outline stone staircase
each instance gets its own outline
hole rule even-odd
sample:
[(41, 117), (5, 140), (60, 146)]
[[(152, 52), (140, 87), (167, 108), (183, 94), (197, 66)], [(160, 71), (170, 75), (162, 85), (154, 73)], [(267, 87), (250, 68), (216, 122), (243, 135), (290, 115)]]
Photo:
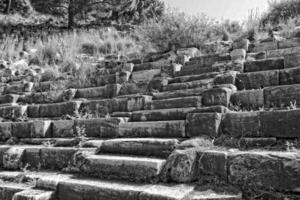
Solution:
[(299, 144), (300, 132), (299, 117), (300, 67), (299, 63), (300, 39), (291, 39), (279, 42), (257, 43), (251, 53), (248, 48), (249, 42), (245, 40), (233, 44), (234, 49), (226, 54), (193, 57), (179, 69), (169, 64), (176, 54), (170, 53), (154, 56), (145, 63), (134, 64), (107, 62), (94, 80), (95, 85), (85, 88), (71, 88), (65, 81), (45, 82), (36, 81), (36, 74), (16, 77), (3, 73), (0, 100), (0, 116), (3, 120), (0, 124), (0, 192), (1, 200), (103, 200), (212, 200), (265, 199), (300, 199), (300, 159)]

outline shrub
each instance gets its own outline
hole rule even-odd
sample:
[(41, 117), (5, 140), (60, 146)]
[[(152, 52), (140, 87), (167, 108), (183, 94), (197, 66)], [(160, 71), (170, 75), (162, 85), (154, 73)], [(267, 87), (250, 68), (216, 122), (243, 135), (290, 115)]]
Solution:
[(291, 18), (293, 18), (297, 17), (300, 13), (300, 0), (282, 0), (278, 1), (272, 0), (274, 1), (269, 1), (269, 9), (267, 13), (263, 16), (260, 22), (262, 26), (266, 26), (268, 24), (277, 25), (281, 23), (283, 21), (285, 22)]
[(222, 30), (220, 30), (220, 26), (215, 21), (210, 19), (206, 15), (190, 16), (185, 14), (185, 13), (173, 10), (168, 10), (162, 17), (160, 21), (151, 20), (145, 23), (138, 27), (135, 31), (135, 35), (142, 41), (150, 42), (155, 50), (162, 51), (170, 50), (173, 46), (177, 47), (202, 46), (204, 42), (210, 42), (210, 41), (222, 38), (223, 34)]

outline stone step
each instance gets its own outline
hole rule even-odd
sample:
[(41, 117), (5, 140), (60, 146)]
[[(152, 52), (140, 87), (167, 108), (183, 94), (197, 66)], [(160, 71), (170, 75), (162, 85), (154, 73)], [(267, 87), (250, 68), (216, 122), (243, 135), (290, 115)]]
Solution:
[(213, 112), (220, 113), (225, 113), (229, 110), (225, 107), (221, 106), (211, 106), (213, 107), (194, 108), (196, 107), (184, 108), (163, 109), (157, 110), (148, 110), (132, 112), (130, 118), (131, 116), (131, 121), (162, 121), (181, 120), (185, 120), (187, 116), (188, 113), (209, 113)]
[(276, 86), (280, 84), (279, 82), (280, 76), (280, 71), (278, 70), (271, 70), (269, 71), (261, 71), (245, 73), (237, 74), (235, 84), (238, 90), (243, 90), (260, 89), (271, 86)]
[(284, 59), (282, 58), (271, 58), (269, 59), (253, 61), (249, 61), (244, 63), (244, 72), (251, 72), (260, 71), (275, 70), (284, 69)]
[(17, 170), (23, 168), (35, 169), (54, 170), (62, 170), (70, 166), (73, 156), (79, 151), (95, 152), (95, 148), (86, 148), (64, 147), (58, 147), (44, 146), (30, 145), (32, 146), (26, 145), (17, 145), (13, 146), (5, 145), (0, 145), (0, 154), (3, 159), (0, 163), (0, 165), (3, 169), (10, 170)]
[(293, 109), (300, 105), (299, 101), (300, 95), (299, 97), (300, 86), (298, 83), (293, 85), (289, 85), (275, 86), (267, 87), (263, 89), (255, 90), (251, 90), (239, 91), (233, 94), (232, 93), (231, 101), (233, 105), (241, 106), (241, 108), (255, 109), (263, 107), (268, 108), (289, 108)]
[(185, 122), (186, 121), (183, 120), (179, 121), (167, 121), (145, 122), (131, 122), (120, 124), (119, 129), (119, 137), (128, 137), (133, 138), (140, 137), (147, 138), (151, 137), (160, 138), (182, 138), (186, 137), (185, 128)]
[(5, 142), (12, 138), (23, 140), (21, 139), (28, 139), (27, 142), (37, 143), (42, 141), (48, 138), (53, 140), (55, 138), (59, 139), (64, 138), (70, 139), (68, 140), (81, 137), (90, 138), (113, 138), (118, 136), (119, 124), (128, 122), (128, 118), (96, 118), (92, 119), (65, 120), (35, 120), (24, 122), (8, 122), (0, 123), (0, 141)]
[(169, 84), (177, 83), (181, 83), (194, 81), (206, 79), (210, 79), (214, 78), (220, 74), (221, 73), (215, 72), (211, 72), (213, 73), (209, 73), (197, 75), (181, 76), (170, 79), (168, 81)]
[(190, 200), (243, 200), (242, 195), (240, 194), (232, 194), (224, 192), (223, 193), (221, 192), (218, 193), (213, 191), (214, 190), (208, 190), (206, 191), (197, 191), (193, 192), (190, 196)]
[(296, 109), (297, 110), (290, 110), (268, 111), (246, 112), (226, 113), (223, 117), (221, 129), (222, 134), (229, 135), (236, 138), (245, 137), (253, 137), (255, 138), (260, 137), (264, 138), (268, 137), (283, 138), (299, 138), (299, 125), (298, 121), (300, 114), (300, 110)]
[(217, 73), (224, 72), (226, 69), (226, 65), (211, 66), (207, 67), (201, 67), (201, 65), (197, 64), (193, 65), (187, 65), (182, 68), (181, 71), (179, 71), (175, 73), (175, 77), (178, 77), (192, 75), (199, 75), (208, 73), (219, 72)]
[(3, 200), (12, 200), (14, 199), (14, 195), (18, 193), (29, 189), (34, 186), (27, 185), (29, 184), (18, 183), (14, 183), (4, 182), (0, 181), (0, 191), (1, 189), (0, 195), (0, 199)]
[(296, 46), (298, 47), (293, 47), (280, 49), (272, 50), (267, 50), (266, 53), (266, 57), (269, 58), (284, 57), (292, 54), (299, 53), (300, 51), (300, 46)]
[(74, 99), (77, 89), (69, 89), (67, 90), (59, 90), (43, 92), (38, 92), (28, 93), (23, 95), (19, 97), (18, 102), (24, 104), (41, 104), (58, 103), (70, 101)]
[[(215, 180), (214, 178), (225, 181), (229, 184), (239, 186), (242, 190), (247, 189), (254, 189), (254, 191), (262, 190), (265, 191), (271, 187), (276, 191), (285, 192), (295, 192), (299, 191), (300, 181), (299, 182), (300, 156), (298, 151), (291, 152), (287, 151), (267, 151), (260, 149), (250, 150), (252, 151), (226, 150), (207, 149), (199, 148), (191, 148), (193, 149), (179, 150), (174, 151), (167, 161), (166, 165), (166, 176), (168, 181), (185, 182), (205, 180), (205, 176), (208, 176), (209, 180)], [(184, 171), (186, 174), (179, 173)], [(192, 170), (192, 166), (196, 165)], [(248, 176), (250, 172), (252, 176)]]
[(54, 191), (50, 191), (34, 189), (29, 189), (17, 193), (13, 196), (12, 200), (55, 200), (55, 193)]
[(166, 160), (162, 159), (157, 159), (145, 157), (132, 157), (113, 155), (86, 155), (84, 164), (80, 168), (81, 172), (90, 176), (107, 179), (107, 178), (111, 179), (133, 181), (152, 181), (155, 179), (157, 179), (164, 165)]
[(230, 61), (231, 59), (230, 55), (228, 54), (217, 54), (213, 55), (209, 55), (196, 57), (190, 59), (190, 62), (187, 62), (186, 65), (189, 65), (198, 64), (202, 66), (210, 66), (216, 63), (224, 62), (226, 61)]
[(126, 138), (122, 139), (117, 139), (107, 140), (103, 142), (101, 146), (97, 149), (98, 154), (122, 154), (139, 156), (156, 157), (163, 158), (167, 158), (169, 155), (175, 148), (179, 143), (179, 139), (172, 139), (150, 138), (133, 138), (131, 139)]
[(17, 102), (20, 96), (18, 95), (10, 94), (6, 94), (8, 95), (4, 95), (0, 96), (0, 104), (15, 103)]
[(78, 89), (75, 97), (78, 98), (85, 98), (89, 99), (98, 98), (104, 98), (104, 99), (108, 98), (112, 98), (118, 96), (121, 88), (121, 85), (117, 84), (109, 84), (111, 85), (106, 85), (101, 87), (97, 87), (89, 88)]
[(166, 99), (160, 100), (154, 100), (146, 106), (147, 109), (152, 110), (165, 109), (176, 108), (195, 107), (201, 107), (202, 103), (202, 99), (201, 96), (189, 96), (191, 97), (173, 98)]
[(131, 121), (138, 121), (136, 122), (143, 121), (162, 121), (181, 120), (185, 120), (188, 113), (192, 112), (197, 109), (195, 107), (191, 107), (189, 108), (180, 108), (166, 109), (154, 110), (150, 110), (138, 111), (132, 112), (131, 117)]
[(153, 99), (156, 100), (160, 100), (176, 98), (185, 97), (197, 96), (201, 96), (202, 94), (206, 89), (204, 88), (194, 88), (192, 89), (187, 89), (171, 91), (155, 93), (153, 93)]
[(13, 85), (8, 85), (4, 87), (3, 95), (8, 94), (23, 94), (27, 92), (31, 92), (34, 86), (34, 83), (30, 82), (24, 82), (26, 83), (22, 83)]
[(201, 88), (205, 89), (212, 88), (213, 84), (213, 79), (204, 79), (202, 80), (198, 80), (190, 82), (179, 83), (175, 83), (167, 85), (163, 87), (163, 91), (167, 91), (182, 90), (190, 89), (195, 88)]

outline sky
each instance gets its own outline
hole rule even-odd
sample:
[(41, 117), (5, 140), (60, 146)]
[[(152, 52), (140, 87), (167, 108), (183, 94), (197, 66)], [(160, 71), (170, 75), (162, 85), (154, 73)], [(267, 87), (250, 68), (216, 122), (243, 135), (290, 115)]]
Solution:
[(162, 0), (168, 5), (179, 9), (187, 13), (194, 14), (203, 13), (210, 17), (214, 18), (218, 20), (227, 19), (236, 20), (240, 21), (246, 19), (248, 15), (251, 10), (257, 11), (260, 13), (264, 11), (268, 8), (268, 0)]

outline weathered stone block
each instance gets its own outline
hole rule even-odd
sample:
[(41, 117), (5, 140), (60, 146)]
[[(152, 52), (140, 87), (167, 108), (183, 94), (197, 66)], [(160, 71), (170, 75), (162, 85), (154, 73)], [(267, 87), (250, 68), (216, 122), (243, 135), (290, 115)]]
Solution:
[(9, 106), (5, 107), (0, 107), (0, 117), (7, 119), (15, 120), (24, 116), (27, 110), (27, 106)]
[(123, 95), (138, 94), (146, 94), (148, 91), (148, 83), (140, 82), (138, 83), (126, 83), (122, 84), (121, 91), (120, 89), (119, 95)]
[(300, 84), (300, 67), (296, 67), (298, 68), (292, 68), (280, 70), (279, 79), (279, 84), (281, 85), (285, 85)]
[(300, 161), (297, 153), (283, 152), (254, 152), (250, 153), (244, 152), (239, 153), (229, 154), (228, 158), (228, 162), (229, 182), (236, 185), (241, 185), (247, 189), (251, 188), (257, 190), (257, 189), (268, 190), (270, 187), (277, 191), (288, 191), (290, 192), (299, 190), (299, 177)]
[(221, 129), (223, 134), (227, 134), (233, 137), (257, 137), (261, 136), (260, 126), (259, 119), (259, 112), (239, 112), (237, 113), (226, 113), (221, 125), (222, 129)]
[(292, 39), (283, 40), (278, 42), (278, 48), (281, 49), (285, 49), (289, 48), (296, 47), (300, 46), (300, 39), (298, 38), (290, 38)]
[(14, 122), (16, 123), (12, 123), (12, 136), (18, 138), (30, 138), (31, 136), (31, 123), (29, 122)]
[(100, 87), (88, 88), (78, 89), (77, 93), (76, 94), (76, 98), (110, 98), (114, 97), (118, 95), (121, 88), (121, 85), (117, 84), (112, 84), (108, 85)]
[(271, 42), (266, 42), (255, 44), (255, 48), (254, 46), (253, 52), (265, 51), (268, 50), (274, 50), (278, 49), (278, 42), (276, 41), (269, 41)]
[(261, 130), (262, 136), (267, 137), (288, 138), (299, 138), (300, 136), (299, 130), (300, 126), (299, 121), (300, 114), (300, 110), (292, 110), (288, 111), (281, 111), (261, 112), (260, 114), (260, 118)]
[(103, 86), (109, 84), (116, 84), (117, 80), (117, 78), (116, 74), (113, 74), (109, 75), (103, 75), (97, 76), (96, 80), (94, 81), (96, 81), (96, 85), (99, 86)]
[(194, 89), (180, 90), (164, 92), (154, 93), (153, 92), (153, 96), (155, 100), (171, 99), (174, 98), (186, 97), (197, 96), (201, 96), (203, 92), (203, 91), (207, 90), (204, 88), (192, 88)]
[(149, 82), (156, 76), (160, 75), (161, 73), (161, 69), (151, 69), (153, 70), (148, 70), (133, 72), (132, 75), (132, 80), (138, 82)]
[(24, 163), (26, 166), (26, 164), (30, 165), (30, 169), (35, 169), (39, 170), (41, 164), (40, 149), (40, 148), (36, 147), (38, 148), (26, 148), (25, 150), (24, 157), (23, 161), (24, 159)]
[(241, 138), (239, 141), (240, 146), (243, 148), (260, 148), (269, 147), (277, 144), (277, 139), (273, 137), (269, 137), (267, 138)]
[(182, 150), (176, 150), (169, 156), (162, 172), (162, 180), (166, 182), (174, 181), (180, 183), (191, 182), (196, 180), (197, 178), (197, 169), (198, 155), (196, 149), (190, 148), (192, 149)]
[(3, 165), (4, 169), (13, 170), (17, 170), (21, 168), (22, 167), (23, 157), (25, 151), (24, 148), (17, 147), (13, 147), (4, 153), (3, 158)]
[(53, 121), (52, 122), (52, 136), (58, 138), (65, 138), (74, 137), (75, 134), (74, 129), (74, 121), (72, 120), (57, 120)]
[[(86, 113), (95, 115), (97, 117), (104, 117), (108, 114), (114, 112), (122, 111), (126, 111), (127, 103), (127, 99), (105, 99), (101, 100), (90, 100), (82, 103), (80, 110), (82, 112), (86, 112)], [(121, 109), (122, 107), (120, 106), (123, 106), (123, 109)]]
[(233, 49), (235, 50), (231, 51), (230, 56), (231, 56), (231, 60), (245, 60), (246, 56), (246, 50), (244, 49)]
[(53, 148), (49, 147), (51, 148), (41, 148), (41, 165), (42, 169), (61, 170), (66, 167), (67, 167), (71, 160), (73, 155), (76, 153), (77, 149), (75, 148), (68, 148), (64, 147), (62, 148), (57, 147)]
[(263, 71), (246, 73), (242, 73), (237, 75), (236, 80), (236, 85), (239, 90), (242, 90), (247, 89), (245, 90), (254, 89), (259, 89), (264, 88), (270, 86), (275, 86), (279, 85), (279, 70), (275, 70), (271, 71)]
[(169, 109), (153, 110), (137, 111), (132, 113), (131, 118), (132, 121), (158, 121), (177, 120), (185, 120), (188, 113), (193, 111), (196, 109), (194, 108), (175, 108), (173, 109)]
[(271, 59), (261, 60), (253, 61), (249, 62), (245, 62), (244, 67), (244, 72), (249, 72), (262, 71), (273, 70), (284, 69), (284, 59), (282, 58), (269, 58)]
[(284, 58), (284, 64), (285, 68), (289, 68), (298, 67), (300, 66), (300, 57), (299, 53), (295, 53), (293, 54), (285, 55)]
[(177, 137), (179, 138), (184, 137), (186, 136), (185, 129), (185, 121), (161, 121), (157, 122), (132, 122), (120, 124), (119, 129), (119, 136), (122, 137), (152, 137), (171, 138)]
[(280, 49), (276, 50), (272, 50), (265, 52), (267, 53), (266, 57), (267, 55), (267, 58), (284, 57), (283, 56), (291, 54), (298, 53), (300, 52), (300, 47), (291, 47), (293, 48)]
[(34, 138), (48, 138), (52, 137), (52, 129), (51, 124), (52, 124), (50, 120), (36, 120), (32, 122), (31, 123), (31, 137)]
[(163, 87), (163, 91), (167, 91), (182, 90), (194, 88), (202, 88), (206, 89), (207, 88), (211, 88), (213, 84), (213, 79), (202, 79), (204, 80), (200, 80), (189, 82), (181, 83), (177, 83), (166, 85), (167, 86)]
[(71, 102), (62, 103), (50, 104), (46, 104), (40, 105), (39, 110), (39, 117), (41, 118), (45, 117), (49, 118), (60, 117), (66, 115), (73, 115), (79, 110), (81, 103), (80, 101), (75, 101)]
[(229, 72), (222, 74), (219, 75), (215, 77), (214, 81), (214, 85), (230, 84), (235, 84), (237, 74), (239, 74), (239, 72), (235, 71), (229, 71)]
[(202, 103), (205, 107), (206, 106), (223, 105), (227, 107), (229, 105), (230, 101), (230, 97), (233, 91), (227, 88), (213, 88), (215, 89), (210, 89), (203, 92), (202, 97)]
[(147, 107), (149, 109), (153, 110), (162, 109), (176, 108), (189, 107), (201, 107), (202, 103), (201, 102), (202, 98), (200, 97), (186, 97), (182, 98), (177, 98), (161, 100), (157, 100), (153, 101), (149, 104), (149, 108)]
[(6, 95), (0, 96), (0, 104), (12, 103), (16, 103), (18, 101), (19, 97), (19, 95), (10, 94)]
[(217, 137), (218, 135), (222, 117), (223, 116), (219, 113), (192, 113), (187, 115), (187, 122), (186, 126), (187, 130), (187, 136), (190, 137), (196, 137), (206, 135), (213, 137)]
[(127, 112), (131, 112), (140, 110), (144, 110), (146, 105), (147, 104), (152, 102), (152, 96), (142, 95), (133, 95), (129, 96), (126, 96), (118, 98), (122, 100), (126, 103), (125, 104), (124, 107), (119, 111)]
[(295, 103), (298, 105), (300, 105), (300, 85), (289, 85), (285, 86), (269, 87), (264, 89), (264, 94), (265, 106), (268, 107), (283, 107), (290, 106)]
[(30, 189), (26, 190), (16, 193), (13, 198), (15, 200), (24, 200), (28, 199), (37, 200), (53, 200), (55, 196), (55, 192), (53, 191), (48, 191), (33, 189)]
[(221, 178), (226, 181), (227, 181), (227, 152), (225, 151), (212, 151), (206, 150), (204, 151), (198, 151), (199, 156), (198, 165), (198, 176), (201, 178), (202, 175), (215, 176), (217, 176)]
[[(75, 123), (75, 130), (79, 129), (83, 131), (86, 135), (88, 137), (107, 138), (112, 138), (117, 137), (119, 128), (119, 124), (122, 123), (122, 119), (114, 118), (110, 119), (98, 119), (76, 120)], [(77, 134), (79, 133), (74, 133)]]
[(3, 123), (4, 122), (0, 123), (0, 141), (5, 141), (11, 138), (12, 136), (12, 123), (9, 122)]
[(263, 90), (259, 89), (260, 90), (251, 90), (239, 91), (235, 93), (231, 96), (231, 100), (232, 104), (236, 106), (240, 106), (241, 108), (252, 109), (256, 109), (260, 108), (264, 106), (264, 94)]
[(177, 139), (171, 139), (139, 138), (134, 138), (132, 139), (116, 139), (108, 140), (104, 141), (100, 147), (97, 152), (103, 154), (123, 154), (141, 156), (145, 156), (154, 157), (152, 156), (163, 158), (167, 158), (171, 152), (176, 148), (174, 147), (180, 143)]

